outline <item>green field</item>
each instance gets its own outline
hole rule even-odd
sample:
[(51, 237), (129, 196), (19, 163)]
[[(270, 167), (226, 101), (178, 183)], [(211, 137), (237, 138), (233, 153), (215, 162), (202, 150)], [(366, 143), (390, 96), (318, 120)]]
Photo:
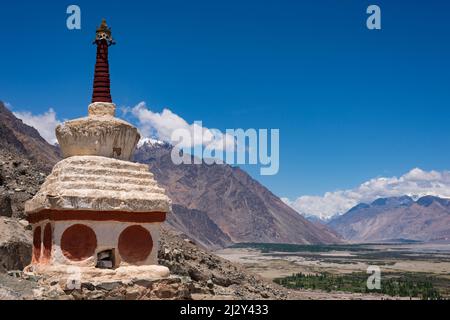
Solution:
[(294, 275), (282, 278), (278, 278), (274, 280), (278, 284), (291, 289), (304, 289), (321, 290), (329, 292), (334, 291), (341, 291), (355, 293), (379, 293), (391, 296), (395, 296), (417, 298), (428, 300), (442, 299), (441, 292), (434, 285), (439, 279), (418, 274), (409, 274), (405, 273), (400, 275), (396, 274), (383, 274), (381, 282), (381, 290), (368, 290), (366, 283), (368, 276), (366, 273), (355, 273), (343, 275), (335, 275), (327, 273), (323, 273), (318, 275), (307, 275), (300, 273)]

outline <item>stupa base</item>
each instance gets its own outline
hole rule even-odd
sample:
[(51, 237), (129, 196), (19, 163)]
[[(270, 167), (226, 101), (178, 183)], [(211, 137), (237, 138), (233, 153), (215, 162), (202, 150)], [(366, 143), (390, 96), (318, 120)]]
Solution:
[(170, 272), (167, 267), (159, 265), (133, 266), (125, 266), (114, 269), (101, 269), (93, 267), (84, 267), (60, 265), (59, 266), (39, 265), (31, 265), (25, 268), (24, 273), (30, 275), (42, 276), (49, 280), (53, 279), (68, 288), (77, 289), (76, 287), (82, 283), (86, 282), (95, 283), (105, 283), (119, 281), (121, 282), (129, 280), (130, 281), (138, 279), (141, 280), (155, 280), (167, 278), (170, 276)]

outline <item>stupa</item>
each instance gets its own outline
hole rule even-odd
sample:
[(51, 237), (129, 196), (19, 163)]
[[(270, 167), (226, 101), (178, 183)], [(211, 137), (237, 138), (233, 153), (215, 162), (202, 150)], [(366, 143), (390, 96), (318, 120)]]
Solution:
[(114, 42), (111, 32), (104, 19), (96, 34), (97, 56), (96, 60), (92, 102), (88, 108), (88, 117), (69, 121), (56, 127), (56, 135), (63, 154), (64, 160), (57, 163), (37, 194), (25, 204), (25, 209), (29, 221), (33, 228), (33, 251), (31, 264), (27, 269), (37, 273), (67, 272), (68, 267), (79, 267), (81, 273), (117, 275), (123, 277), (137, 275), (141, 276), (167, 277), (170, 271), (165, 267), (157, 265), (157, 258), (160, 224), (165, 220), (171, 204), (163, 189), (158, 186), (152, 174), (146, 165), (131, 162), (133, 152), (140, 138), (138, 131), (134, 126), (115, 117), (115, 106), (111, 100), (108, 49)]

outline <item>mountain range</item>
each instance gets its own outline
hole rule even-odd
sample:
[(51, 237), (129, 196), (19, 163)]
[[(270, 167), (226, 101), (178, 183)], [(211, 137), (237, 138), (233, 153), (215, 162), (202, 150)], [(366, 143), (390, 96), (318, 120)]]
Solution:
[(450, 200), (432, 196), (425, 196), (415, 200), (408, 196), (399, 197), (381, 198), (376, 200), (369, 204), (361, 203), (351, 209), (346, 213), (330, 221), (327, 225), (341, 235), (345, 239), (354, 242), (374, 242), (394, 240), (399, 239), (425, 241), (450, 240)]
[[(426, 196), (415, 200), (408, 196), (377, 199), (369, 204), (361, 203), (342, 215), (337, 217), (326, 223), (315, 220), (307, 220), (287, 205), (271, 192), (239, 168), (226, 165), (175, 165), (171, 160), (172, 148), (169, 144), (147, 138), (139, 144), (134, 157), (135, 161), (147, 164), (161, 186), (165, 188), (173, 202), (172, 213), (168, 215), (167, 225), (190, 238), (203, 247), (210, 249), (222, 248), (238, 242), (315, 244), (338, 243), (344, 240), (355, 242), (374, 242), (401, 239), (429, 241), (450, 239), (450, 200), (432, 196)], [(55, 163), (61, 159), (59, 148), (48, 144), (39, 134), (37, 130), (25, 124), (0, 102), (0, 214), (20, 218), (24, 218), (23, 203), (34, 195)]]
[[(173, 201), (173, 213), (169, 214), (167, 224), (179, 232), (184, 234), (199, 244), (210, 249), (222, 248), (237, 242), (268, 242), (309, 244), (336, 243), (341, 241), (335, 234), (308, 221), (287, 205), (266, 188), (240, 169), (226, 165), (176, 165), (170, 160), (171, 146), (167, 144), (149, 140), (140, 144), (135, 153), (135, 161), (148, 164), (156, 179)], [(0, 181), (1, 202), (0, 208), (12, 206), (12, 216), (23, 218), (23, 202), (36, 193), (45, 176), (61, 157), (58, 148), (47, 143), (36, 130), (15, 117), (13, 113), (0, 102)]]
[[(174, 215), (168, 220), (170, 224), (180, 230), (185, 230), (189, 234), (195, 235), (196, 241), (200, 241), (199, 236), (203, 237), (201, 243), (210, 247), (242, 242), (293, 243), (307, 244), (332, 243), (341, 242), (335, 234), (308, 221), (287, 205), (271, 192), (238, 167), (217, 164), (209, 165), (204, 164), (196, 165), (175, 165), (171, 159), (172, 147), (168, 144), (146, 142), (137, 149), (134, 159), (139, 162), (149, 164), (150, 169), (155, 175), (157, 181), (166, 191), (174, 204), (173, 209)], [(214, 230), (214, 234), (209, 237), (197, 222), (192, 224), (192, 215), (199, 217), (203, 215), (202, 220), (209, 225), (208, 231)]]

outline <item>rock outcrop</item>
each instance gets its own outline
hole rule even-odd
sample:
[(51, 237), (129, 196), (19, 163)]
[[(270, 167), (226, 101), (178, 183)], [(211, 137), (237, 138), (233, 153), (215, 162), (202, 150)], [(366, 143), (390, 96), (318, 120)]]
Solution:
[(11, 199), (9, 195), (10, 194), (0, 194), (0, 216), (11, 217), (13, 213), (11, 205)]
[(225, 299), (285, 299), (289, 296), (287, 290), (271, 282), (264, 280), (258, 276), (248, 272), (241, 266), (219, 257), (204, 250), (199, 248), (189, 240), (181, 235), (179, 235), (167, 229), (162, 231), (162, 237), (159, 254), (159, 263), (168, 267), (173, 274), (186, 277), (192, 281), (191, 283), (193, 287), (191, 291), (194, 299), (212, 299), (216, 298)]
[(4, 217), (0, 217), (0, 273), (10, 270), (21, 270), (30, 263), (31, 259), (32, 238), (31, 231), (26, 229), (28, 224), (26, 221), (20, 221)]

